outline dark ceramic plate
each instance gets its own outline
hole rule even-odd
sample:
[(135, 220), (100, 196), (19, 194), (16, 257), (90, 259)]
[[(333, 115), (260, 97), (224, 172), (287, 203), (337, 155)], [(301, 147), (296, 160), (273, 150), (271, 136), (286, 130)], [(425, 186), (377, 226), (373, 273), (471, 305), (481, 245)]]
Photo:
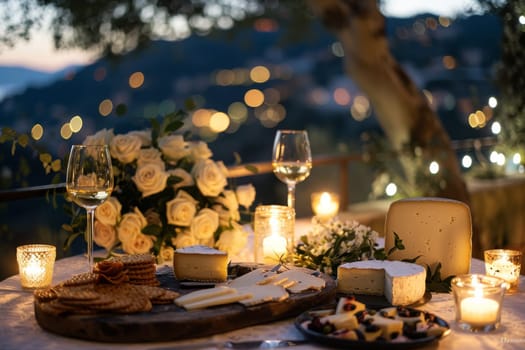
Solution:
[[(418, 348), (437, 341), (450, 333), (450, 329), (449, 325), (446, 321), (435, 315), (429, 314), (434, 317), (434, 322), (446, 330), (440, 335), (426, 336), (415, 339), (408, 338), (401, 342), (391, 341), (377, 341), (351, 340), (328, 335), (308, 329), (307, 325), (313, 318), (315, 313), (323, 308), (316, 308), (316, 309), (305, 312), (296, 318), (295, 323), (295, 327), (309, 339), (320, 344), (332, 347), (342, 348), (356, 350), (362, 349), (371, 350), (402, 350)], [(333, 309), (333, 305), (324, 309)]]

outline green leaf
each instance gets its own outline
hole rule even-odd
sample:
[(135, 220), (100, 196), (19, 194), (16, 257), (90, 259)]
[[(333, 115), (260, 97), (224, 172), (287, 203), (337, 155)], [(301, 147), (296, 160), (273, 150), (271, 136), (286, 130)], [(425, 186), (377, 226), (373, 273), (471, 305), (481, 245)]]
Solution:
[(73, 233), (69, 235), (65, 241), (63, 246), (63, 250), (66, 251), (70, 249), (71, 245), (78, 237), (82, 235), (81, 231), (76, 233)]
[(166, 133), (173, 132), (181, 128), (184, 124), (184, 122), (180, 121), (174, 121), (165, 126), (164, 131)]
[(26, 134), (22, 134), (18, 136), (18, 140), (17, 140), (20, 145), (25, 148), (29, 143), (29, 136)]
[(156, 236), (160, 235), (162, 231), (162, 227), (158, 225), (153, 224), (149, 224), (151, 225), (148, 225), (142, 229), (142, 233), (149, 235), (153, 235)]

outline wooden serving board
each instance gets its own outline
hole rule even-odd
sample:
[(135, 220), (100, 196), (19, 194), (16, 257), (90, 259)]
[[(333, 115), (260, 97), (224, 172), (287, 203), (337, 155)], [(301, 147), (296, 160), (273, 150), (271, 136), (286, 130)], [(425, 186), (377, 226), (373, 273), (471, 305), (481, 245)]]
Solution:
[[(310, 291), (298, 294), (290, 294), (290, 298), (282, 302), (271, 302), (249, 307), (236, 303), (199, 310), (187, 311), (173, 304), (167, 305), (155, 305), (150, 312), (131, 314), (64, 315), (58, 316), (44, 312), (36, 299), (34, 305), (36, 320), (43, 329), (64, 336), (102, 342), (152, 342), (169, 341), (206, 336), (296, 316), (313, 307), (335, 301), (336, 284), (334, 279), (327, 275), (321, 274), (318, 276), (326, 281), (326, 287), (319, 291)], [(178, 290), (182, 293), (187, 293), (192, 289), (181, 289), (172, 275), (160, 277), (162, 287)]]

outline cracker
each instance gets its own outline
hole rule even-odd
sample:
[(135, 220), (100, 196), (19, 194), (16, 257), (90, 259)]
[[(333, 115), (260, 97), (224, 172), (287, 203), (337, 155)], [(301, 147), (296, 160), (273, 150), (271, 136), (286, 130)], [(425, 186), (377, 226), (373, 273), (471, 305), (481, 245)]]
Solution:
[(93, 289), (93, 285), (87, 285), (85, 286), (78, 286), (74, 287), (62, 288), (56, 290), (57, 296), (59, 300), (78, 300), (76, 301), (85, 300), (83, 301), (90, 300), (94, 300), (98, 298), (99, 294)]
[(38, 301), (43, 302), (49, 301), (53, 300), (57, 298), (57, 294), (55, 289), (52, 287), (47, 287), (49, 288), (38, 289), (34, 291), (34, 296)]
[(62, 283), (63, 286), (78, 286), (95, 283), (97, 282), (99, 277), (98, 274), (89, 272), (87, 273), (83, 273), (72, 276), (71, 278), (63, 282)]

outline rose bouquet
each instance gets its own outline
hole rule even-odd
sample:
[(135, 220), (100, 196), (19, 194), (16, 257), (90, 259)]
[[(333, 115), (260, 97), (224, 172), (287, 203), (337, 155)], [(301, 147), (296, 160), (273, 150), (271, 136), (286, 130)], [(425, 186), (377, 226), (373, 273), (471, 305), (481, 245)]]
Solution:
[[(377, 245), (378, 233), (367, 226), (360, 224), (356, 221), (341, 221), (336, 218), (328, 222), (322, 222), (313, 217), (313, 228), (305, 235), (301, 237), (299, 242), (296, 246), (293, 256), (293, 261), (296, 266), (301, 266), (317, 270), (331, 275), (335, 274), (339, 265), (348, 262), (352, 262), (361, 260), (380, 259), (386, 259), (385, 250)], [(403, 249), (402, 244), (400, 240), (396, 240), (396, 249)]]
[[(239, 186), (235, 189), (228, 185), (227, 169), (222, 162), (212, 160), (212, 152), (204, 141), (187, 141), (183, 135), (176, 132), (183, 124), (179, 115), (170, 115), (161, 123), (154, 121), (150, 130), (132, 131), (125, 134), (114, 134), (113, 130), (103, 129), (85, 139), (84, 144), (109, 144), (113, 164), (115, 184), (112, 196), (95, 210), (94, 242), (110, 252), (121, 250), (125, 253), (132, 254), (152, 252), (160, 262), (172, 259), (174, 249), (197, 244), (218, 248), (234, 255), (245, 247), (248, 235), (241, 224), (241, 213), (249, 214), (249, 209), (255, 198), (255, 189), (251, 184)], [(70, 233), (66, 246), (83, 233), (82, 220), (74, 214), (72, 224), (62, 226)]]

